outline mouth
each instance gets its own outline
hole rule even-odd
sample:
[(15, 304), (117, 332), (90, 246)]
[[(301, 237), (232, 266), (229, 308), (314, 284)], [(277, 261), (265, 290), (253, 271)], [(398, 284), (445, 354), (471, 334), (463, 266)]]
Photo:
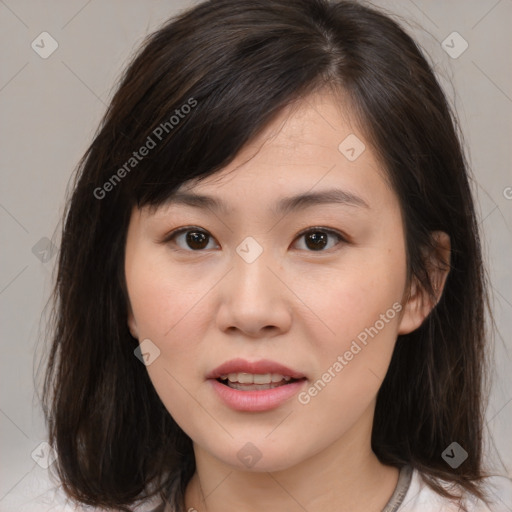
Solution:
[(232, 373), (222, 375), (218, 378), (216, 380), (232, 389), (235, 389), (241, 391), (261, 391), (271, 389), (291, 384), (305, 378), (297, 379), (290, 376), (276, 373), (254, 374), (242, 372)]
[(248, 412), (262, 412), (278, 408), (289, 400), (303, 388), (307, 379), (304, 374), (273, 361), (263, 360), (252, 362), (241, 359), (233, 359), (221, 365), (207, 375), (207, 380), (212, 384), (212, 388), (222, 402), (234, 410)]

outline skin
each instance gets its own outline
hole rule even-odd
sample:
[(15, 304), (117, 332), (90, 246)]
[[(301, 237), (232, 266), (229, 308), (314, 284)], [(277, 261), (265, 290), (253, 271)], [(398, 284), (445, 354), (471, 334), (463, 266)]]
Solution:
[[(398, 469), (381, 464), (369, 446), (376, 396), (387, 370), (397, 337), (418, 328), (434, 305), (420, 287), (407, 281), (405, 243), (400, 204), (377, 158), (343, 100), (326, 90), (313, 93), (285, 110), (223, 170), (201, 182), (187, 182), (180, 189), (215, 196), (228, 204), (229, 214), (172, 203), (156, 210), (134, 209), (128, 230), (125, 261), (126, 280), (130, 302), (129, 325), (132, 335), (141, 341), (148, 338), (160, 349), (160, 356), (146, 368), (158, 394), (172, 417), (193, 441), (197, 470), (186, 490), (186, 506), (201, 511), (259, 511), (263, 509), (295, 511), (381, 511), (397, 485)], [(250, 360), (271, 359), (302, 372), (307, 378), (306, 389), (319, 379), (364, 329), (374, 325), (396, 302), (403, 307), (325, 387), (305, 405), (295, 396), (273, 411), (237, 412), (222, 404), (206, 379), (207, 373), (229, 359), (240, 357)], [(281, 198), (302, 192), (323, 190), (334, 186), (362, 197), (369, 208), (344, 204), (317, 205), (275, 217), (269, 208)], [(162, 242), (171, 231), (186, 226), (206, 231), (211, 237), (195, 252), (180, 234), (172, 241)], [(308, 234), (298, 237), (299, 232), (316, 225), (338, 231), (347, 238), (346, 242), (331, 234), (326, 247), (316, 252)], [(341, 141), (354, 132), (367, 148), (352, 163), (337, 149)], [(249, 235), (261, 245), (263, 253), (251, 264), (240, 257), (235, 248)], [(261, 452), (261, 459), (250, 469), (239, 460), (236, 453), (249, 441)], [(445, 233), (435, 232), (439, 250), (429, 258), (449, 260), (449, 239)], [(432, 274), (441, 294), (447, 272), (433, 269)]]

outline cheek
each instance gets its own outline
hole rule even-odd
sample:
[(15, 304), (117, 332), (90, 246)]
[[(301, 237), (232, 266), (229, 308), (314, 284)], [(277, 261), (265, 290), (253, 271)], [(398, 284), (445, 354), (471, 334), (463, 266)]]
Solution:
[[(351, 267), (351, 272), (342, 277), (325, 292), (312, 295), (325, 323), (334, 331), (334, 335), (312, 337), (316, 346), (311, 350), (316, 370), (310, 381), (310, 385), (300, 397), (309, 421), (326, 436), (339, 434), (348, 430), (368, 408), (374, 400), (386, 374), (396, 341), (400, 312), (402, 308), (400, 302), (403, 280), (402, 273), (384, 272), (379, 265), (364, 268), (362, 264), (360, 268)], [(399, 260), (395, 259), (396, 268), (400, 270)]]
[(205, 308), (209, 307), (205, 295), (206, 291), (215, 284), (213, 277), (198, 278), (196, 273), (191, 268), (185, 271), (181, 268), (172, 266), (163, 258), (157, 255), (152, 258), (149, 251), (140, 251), (130, 259), (126, 274), (128, 291), (139, 340), (150, 339), (160, 350), (160, 357), (147, 368), (157, 390), (167, 389), (170, 394), (180, 391), (179, 385), (172, 377), (190, 387), (201, 380), (198, 376), (198, 361), (200, 354), (202, 334), (211, 320), (211, 315)]
[[(310, 273), (306, 278), (308, 285), (303, 294), (304, 300), (329, 329), (325, 331), (331, 334), (323, 340), (331, 340), (338, 349), (341, 340), (350, 340), (377, 322), (379, 330), (386, 330), (389, 325), (396, 327), (398, 323), (397, 306), (393, 309), (393, 304), (399, 302), (402, 297), (406, 279), (405, 258), (401, 251), (388, 251), (360, 253), (351, 261), (345, 260), (343, 265), (326, 273), (321, 269), (316, 277)], [(385, 319), (386, 329), (382, 329), (381, 315), (388, 313)]]
[[(314, 309), (329, 328), (328, 335), (312, 337), (316, 345), (313, 354), (318, 354), (313, 382), (318, 382), (317, 389), (322, 389), (322, 398), (314, 398), (317, 421), (326, 421), (329, 414), (340, 415), (340, 424), (345, 425), (366, 409), (374, 398), (386, 374), (396, 341), (402, 304), (400, 303), (406, 278), (406, 264), (404, 252), (398, 243), (397, 248), (362, 252), (343, 268), (339, 268), (323, 283), (323, 287), (309, 290), (308, 303)], [(313, 396), (318, 391), (312, 389)], [(347, 416), (348, 410), (353, 411)]]
[(192, 412), (190, 406), (190, 397), (196, 395), (203, 380), (203, 376), (199, 374), (198, 363), (200, 352), (198, 330), (202, 329), (201, 322), (205, 317), (201, 297), (205, 290), (189, 275), (174, 271), (164, 262), (159, 263), (146, 258), (132, 258), (131, 269), (127, 271), (127, 283), (131, 305), (140, 340), (149, 339), (158, 347), (159, 355), (146, 369), (154, 387), (162, 402), (171, 415), (182, 428), (190, 428), (189, 423), (192, 417), (201, 425), (205, 418), (195, 418), (197, 411)]
[(161, 258), (137, 257), (132, 260), (131, 271), (127, 271), (127, 283), (131, 306), (140, 337), (156, 338), (160, 340), (169, 338), (172, 344), (173, 335), (184, 322), (190, 321), (190, 315), (194, 315), (197, 320), (197, 311), (207, 283), (194, 277), (194, 273), (189, 270), (184, 272), (178, 267), (174, 268)]

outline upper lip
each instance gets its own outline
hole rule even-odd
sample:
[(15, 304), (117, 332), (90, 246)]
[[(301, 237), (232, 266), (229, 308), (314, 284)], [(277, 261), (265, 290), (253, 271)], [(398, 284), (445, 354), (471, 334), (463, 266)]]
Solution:
[(288, 376), (294, 379), (301, 379), (305, 377), (302, 373), (270, 360), (262, 360), (251, 362), (240, 358), (236, 358), (225, 362), (210, 372), (207, 376), (208, 379), (217, 379), (224, 375), (231, 373), (265, 374), (270, 373), (279, 374), (284, 376)]

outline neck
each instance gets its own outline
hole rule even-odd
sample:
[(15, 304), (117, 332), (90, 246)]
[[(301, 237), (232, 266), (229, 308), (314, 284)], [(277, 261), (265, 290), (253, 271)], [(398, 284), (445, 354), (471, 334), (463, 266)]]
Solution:
[(359, 422), (328, 448), (292, 467), (274, 472), (243, 471), (223, 463), (194, 444), (196, 471), (187, 487), (185, 497), (186, 510), (194, 509), (200, 512), (258, 512), (264, 509), (300, 512), (324, 512), (328, 511), (345, 512), (380, 512), (389, 500), (397, 484), (399, 471), (394, 467), (383, 465), (371, 450), (371, 421)]

